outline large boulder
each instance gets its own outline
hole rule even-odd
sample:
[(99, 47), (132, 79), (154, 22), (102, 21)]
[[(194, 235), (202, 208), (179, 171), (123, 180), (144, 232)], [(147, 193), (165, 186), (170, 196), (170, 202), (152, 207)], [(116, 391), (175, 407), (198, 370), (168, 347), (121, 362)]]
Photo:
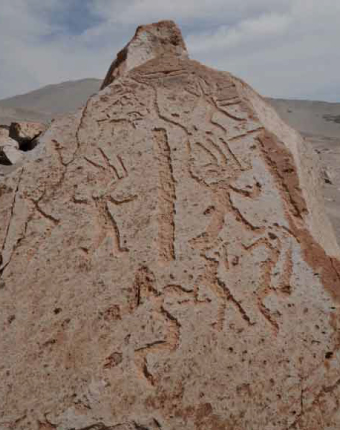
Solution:
[(55, 121), (42, 139), (44, 154), (6, 177), (0, 184), (0, 247), (1, 251), (0, 288), (0, 354), (0, 430), (18, 429), (97, 430), (179, 429), (196, 430), (335, 430), (340, 428), (340, 275), (339, 252), (330, 224), (324, 213), (316, 164), (300, 136), (280, 120), (271, 107), (249, 86), (228, 73), (216, 71), (169, 52), (131, 70), (89, 100), (79, 114)]

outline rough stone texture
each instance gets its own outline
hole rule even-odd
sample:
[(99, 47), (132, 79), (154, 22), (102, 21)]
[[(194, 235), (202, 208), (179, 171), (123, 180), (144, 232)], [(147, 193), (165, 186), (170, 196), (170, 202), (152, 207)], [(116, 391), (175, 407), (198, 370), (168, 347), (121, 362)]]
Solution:
[(24, 161), (25, 156), (23, 151), (31, 151), (39, 142), (37, 138), (47, 129), (46, 125), (34, 122), (14, 122), (9, 126), (0, 125), (0, 175), (4, 173), (3, 170), (2, 165), (14, 165)]
[(5, 164), (13, 165), (23, 161), (24, 157), (24, 155), (16, 146), (17, 142), (16, 141), (13, 145), (11, 141), (9, 143), (3, 146), (0, 145), (0, 163)]
[(20, 145), (20, 147), (32, 141), (38, 137), (46, 130), (47, 126), (44, 124), (36, 122), (26, 122), (20, 121), (22, 122), (12, 122), (9, 129), (9, 134), (11, 138), (17, 141)]
[(0, 351), (0, 429), (75, 430), (179, 430), (336, 430), (340, 428), (340, 276), (339, 251), (319, 200), (318, 179), (313, 161), (299, 135), (283, 123), (269, 106), (248, 86), (228, 73), (215, 71), (173, 55), (154, 59), (128, 73), (91, 98), (80, 113), (54, 122), (42, 139), (43, 154), (0, 182), (1, 309)]
[(22, 160), (22, 155), (18, 149), (19, 145), (17, 141), (13, 140), (9, 135), (9, 129), (4, 126), (0, 126), (0, 164), (10, 165)]
[(181, 32), (173, 21), (161, 21), (155, 24), (147, 25), (138, 27), (134, 36), (130, 42), (118, 53), (116, 58), (112, 64), (102, 84), (101, 89), (106, 87), (119, 77), (122, 76), (130, 70), (154, 58), (164, 55), (172, 55), (187, 59), (188, 55), (186, 48)]
[(4, 144), (9, 138), (9, 127), (2, 125), (0, 125), (0, 144)]

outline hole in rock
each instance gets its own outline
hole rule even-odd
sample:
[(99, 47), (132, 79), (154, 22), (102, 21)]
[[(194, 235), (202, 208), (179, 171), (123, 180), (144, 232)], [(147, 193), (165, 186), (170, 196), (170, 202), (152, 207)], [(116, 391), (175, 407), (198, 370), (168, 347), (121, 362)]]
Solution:
[(37, 138), (35, 138), (32, 140), (29, 139), (21, 141), (20, 146), (20, 150), (24, 152), (27, 152), (32, 150), (37, 146), (39, 142)]

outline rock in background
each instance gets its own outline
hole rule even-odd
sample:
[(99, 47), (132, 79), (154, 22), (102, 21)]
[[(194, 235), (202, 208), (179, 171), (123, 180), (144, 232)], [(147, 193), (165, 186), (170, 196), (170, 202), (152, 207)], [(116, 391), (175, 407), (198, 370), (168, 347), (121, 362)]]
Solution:
[[(41, 139), (42, 154), (0, 182), (1, 310), (0, 421), (1, 430), (17, 429), (136, 430), (141, 429), (238, 430), (334, 430), (340, 427), (340, 337), (340, 277), (339, 250), (324, 210), (315, 158), (299, 134), (283, 123), (272, 108), (246, 84), (226, 72), (218, 72), (166, 50), (161, 55), (123, 75), (90, 100), (78, 114), (55, 121)], [(154, 35), (163, 23), (151, 27)], [(179, 34), (173, 22), (166, 25)]]
[(10, 170), (7, 166), (13, 166), (19, 167), (25, 159), (25, 153), (33, 150), (39, 143), (39, 137), (46, 131), (47, 127), (46, 125), (40, 123), (28, 122), (17, 122), (11, 123), (10, 127), (2, 125), (0, 125), (0, 177), (14, 170), (14, 167)]
[(19, 143), (15, 140), (10, 137), (9, 129), (4, 126), (0, 126), (0, 165), (13, 165), (22, 161), (24, 157), (19, 148)]
[(26, 122), (20, 121), (22, 122), (12, 122), (9, 128), (9, 133), (10, 137), (18, 142), (21, 150), (26, 151), (33, 149), (37, 142), (37, 138), (48, 128), (45, 124), (34, 122)]

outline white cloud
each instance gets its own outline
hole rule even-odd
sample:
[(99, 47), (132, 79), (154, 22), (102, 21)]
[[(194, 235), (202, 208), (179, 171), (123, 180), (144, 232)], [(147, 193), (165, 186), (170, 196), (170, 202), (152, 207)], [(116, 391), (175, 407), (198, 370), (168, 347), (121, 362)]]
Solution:
[(251, 45), (257, 44), (260, 42), (268, 42), (268, 38), (271, 38), (284, 35), (290, 25), (291, 17), (287, 15), (282, 15), (271, 13), (265, 14), (253, 19), (246, 19), (234, 25), (228, 26), (223, 25), (214, 31), (201, 32), (192, 34), (187, 37), (188, 48), (192, 54), (206, 52), (219, 52), (222, 50), (242, 47), (246, 48)]
[(221, 22), (233, 22), (248, 16), (252, 16), (263, 13), (267, 11), (283, 11), (290, 7), (294, 0), (248, 0), (244, 1), (236, 0), (173, 0), (169, 1), (149, 0), (94, 0), (92, 4), (95, 11), (103, 18), (108, 17), (112, 22), (137, 25), (143, 23), (147, 23), (162, 19), (173, 19), (182, 24), (190, 24), (193, 22), (209, 22), (214, 25)]
[[(182, 28), (192, 57), (213, 67), (228, 70), (246, 80), (265, 95), (288, 97), (325, 98), (331, 99), (340, 96), (340, 57), (338, 53), (338, 42), (340, 38), (340, 0), (205, 0), (101, 0), (82, 0), (82, 8), (94, 21), (88, 20), (81, 32), (74, 34), (67, 25), (68, 14), (73, 13), (75, 5), (79, 6), (79, 0), (2, 0), (0, 19), (0, 98), (33, 89), (40, 86), (65, 80), (96, 76), (103, 77), (116, 53), (131, 37), (137, 25), (154, 22), (160, 19), (174, 19)], [(83, 19), (80, 14), (73, 19)]]
[[(1, 4), (0, 23), (0, 98), (18, 94), (52, 83), (56, 83), (67, 80), (91, 77), (103, 77), (116, 52), (126, 42), (121, 34), (111, 28), (105, 33), (106, 24), (104, 23), (93, 30), (89, 29), (80, 34), (71, 35), (68, 28), (56, 22), (55, 15), (60, 14), (66, 15), (76, 0), (4, 0), (5, 4)], [(110, 40), (110, 44), (105, 43), (105, 38)]]
[(340, 57), (337, 53), (340, 36), (340, 3), (336, 0), (325, 0), (321, 2), (313, 0), (295, 0), (285, 9), (275, 13), (270, 10), (256, 17), (249, 18), (245, 17), (232, 25), (220, 26), (210, 32), (193, 32), (187, 36), (187, 41), (190, 52), (194, 53), (195, 57), (214, 67), (230, 71), (246, 80), (262, 93), (269, 96), (299, 98), (321, 98), (339, 102), (340, 90)]

